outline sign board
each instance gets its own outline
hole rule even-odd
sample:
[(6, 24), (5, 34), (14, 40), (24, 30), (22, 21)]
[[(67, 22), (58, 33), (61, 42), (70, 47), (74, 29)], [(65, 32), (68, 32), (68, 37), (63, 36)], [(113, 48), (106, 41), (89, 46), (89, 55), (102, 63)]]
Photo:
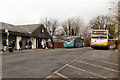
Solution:
[(9, 36), (9, 32), (7, 32), (8, 37)]

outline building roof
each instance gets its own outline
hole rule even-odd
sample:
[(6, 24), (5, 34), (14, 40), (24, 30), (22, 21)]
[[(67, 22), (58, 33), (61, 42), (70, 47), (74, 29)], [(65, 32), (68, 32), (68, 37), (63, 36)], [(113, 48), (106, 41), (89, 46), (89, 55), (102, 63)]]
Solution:
[[(29, 36), (41, 38), (51, 38), (51, 37), (47, 31), (44, 26), (43, 24), (37, 24), (23, 25), (14, 25), (6, 23), (0, 22), (0, 30), (1, 28), (4, 33), (6, 31), (3, 31), (7, 29), (11, 34), (12, 34), (24, 36)], [(41, 29), (45, 29), (46, 31), (45, 33), (39, 33), (41, 32)], [(40, 30), (36, 30), (39, 29), (40, 29)]]
[(36, 29), (42, 25), (43, 24), (38, 24), (24, 25), (14, 25), (6, 23), (0, 22), (1, 27), (2, 25), (2, 30), (5, 30), (6, 29), (13, 32), (17, 32), (30, 34), (31, 33)]

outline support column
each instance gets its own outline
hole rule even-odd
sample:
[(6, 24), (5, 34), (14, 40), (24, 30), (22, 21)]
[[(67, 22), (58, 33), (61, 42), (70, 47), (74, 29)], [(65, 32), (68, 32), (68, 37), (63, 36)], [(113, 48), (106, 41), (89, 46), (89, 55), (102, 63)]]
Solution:
[(16, 49), (17, 49), (21, 48), (19, 46), (19, 41), (23, 38), (20, 36), (16, 36)]
[(32, 46), (33, 44), (32, 49), (36, 49), (36, 38), (31, 38), (32, 40)]

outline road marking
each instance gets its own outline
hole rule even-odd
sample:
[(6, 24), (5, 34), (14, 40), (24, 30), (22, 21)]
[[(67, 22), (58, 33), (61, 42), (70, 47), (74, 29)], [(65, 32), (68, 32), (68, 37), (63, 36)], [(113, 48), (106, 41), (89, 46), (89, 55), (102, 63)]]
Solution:
[[(69, 62), (54, 72), (50, 75), (45, 78), (48, 78), (54, 74), (55, 73), (61, 70), (66, 67), (69, 63), (71, 63), (78, 58), (80, 57), (78, 57), (73, 60)], [(83, 55), (87, 54), (89, 52), (91, 51), (89, 51), (84, 54)], [(81, 56), (82, 56), (82, 55), (81, 54)]]
[(113, 63), (105, 61), (100, 61), (102, 62), (114, 65), (117, 65), (118, 67), (118, 64)]
[(55, 73), (47, 77), (47, 79), (52, 77), (52, 75), (57, 74), (59, 76), (68, 80), (71, 80), (67, 78), (69, 77), (67, 77), (57, 72), (53, 72)]
[(50, 75), (45, 78), (49, 78), (54, 74), (59, 72), (57, 71), (59, 71), (67, 66), (68, 65), (64, 65), (64, 66), (54, 72)]
[[(67, 66), (75, 60), (79, 58), (78, 56), (77, 58), (76, 58), (63, 66), (59, 69), (54, 72), (50, 75), (45, 78), (50, 78), (53, 74), (57, 73), (61, 70)], [(84, 54), (83, 55), (87, 54), (91, 51), (89, 51)], [(81, 56), (82, 56), (82, 55), (81, 54)]]
[[(69, 64), (73, 62), (73, 61), (78, 59), (80, 57), (78, 57), (73, 60), (69, 62), (59, 69), (54, 72), (57, 72), (59, 71), (68, 65)], [(82, 56), (88, 54), (88, 52), (91, 52), (89, 51), (84, 54), (80, 56)]]
[[(71, 63), (78, 58), (80, 57), (78, 57), (73, 60), (69, 62), (54, 72), (50, 75), (45, 78), (50, 78), (53, 74), (57, 73), (61, 70), (67, 66)], [(91, 51), (89, 51), (84, 54), (83, 55), (87, 54), (89, 52)], [(81, 56), (82, 56), (82, 55), (81, 54)]]
[(98, 67), (109, 70), (110, 71), (119, 72), (119, 71), (112, 69), (101, 66), (89, 63), (83, 61), (75, 60), (73, 61), (75, 61), (83, 63), (94, 66)]
[[(47, 77), (50, 78), (50, 76), (51, 76), (56, 73), (59, 73), (57, 72), (68, 66), (79, 70), (85, 72), (95, 75), (102, 78), (107, 78), (105, 77), (95, 73), (89, 72), (89, 71), (78, 68), (71, 65), (69, 65), (69, 64), (78, 59), (81, 57), (83, 58), (83, 57), (91, 52), (93, 51), (89, 51), (84, 54), (78, 57), (72, 61), (62, 67), (54, 72), (54, 73)], [(103, 61), (106, 63), (117, 65), (119, 64), (117, 64), (111, 63)], [(96, 59), (93, 59), (87, 58), (91, 60), (95, 60)], [(112, 70), (115, 71), (116, 73), (116, 70)], [(74, 48), (74, 50), (75, 50), (75, 49)], [(98, 60), (96, 60), (96, 61), (97, 61)], [(100, 62), (101, 62), (101, 61), (100, 60)], [(100, 67), (101, 67), (101, 66), (100, 65)], [(106, 67), (105, 66), (105, 68), (106, 68)], [(109, 68), (108, 67), (108, 69), (109, 69)], [(111, 70), (111, 69), (110, 68), (110, 70)], [(118, 72), (118, 71), (117, 70), (117, 72)]]
[[(118, 66), (118, 64), (105, 61), (101, 60), (99, 61), (102, 62), (114, 65)], [(83, 58), (86, 59), (98, 61), (98, 60), (93, 59), (86, 57)], [(78, 56), (82, 58), (84, 57), (80, 56)]]
[(119, 50), (115, 49), (116, 53), (118, 53), (118, 51)]
[(82, 57), (90, 53), (92, 51), (89, 51), (84, 54), (76, 58), (75, 60), (79, 59), (80, 57), (84, 58)]
[(78, 70), (89, 73), (97, 76), (102, 78), (106, 78), (106, 77), (93, 73), (79, 68), (73, 66), (68, 64), (67, 66), (71, 67)]
[(57, 72), (55, 72), (55, 73), (63, 78), (64, 78), (68, 79), (69, 78)]

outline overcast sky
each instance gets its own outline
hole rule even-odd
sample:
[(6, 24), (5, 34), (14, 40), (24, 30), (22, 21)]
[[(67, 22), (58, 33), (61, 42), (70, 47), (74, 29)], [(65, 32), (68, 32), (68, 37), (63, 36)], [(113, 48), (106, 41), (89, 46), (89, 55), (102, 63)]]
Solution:
[(86, 23), (91, 19), (96, 16), (101, 15), (105, 15), (109, 14), (110, 11), (108, 10), (110, 6), (109, 0), (0, 0), (0, 22), (4, 22), (17, 25), (24, 24), (33, 24), (40, 23), (40, 20), (45, 17), (49, 17), (57, 19), (60, 21), (63, 21), (67, 19), (68, 18), (79, 16), (82, 18), (85, 23)]

